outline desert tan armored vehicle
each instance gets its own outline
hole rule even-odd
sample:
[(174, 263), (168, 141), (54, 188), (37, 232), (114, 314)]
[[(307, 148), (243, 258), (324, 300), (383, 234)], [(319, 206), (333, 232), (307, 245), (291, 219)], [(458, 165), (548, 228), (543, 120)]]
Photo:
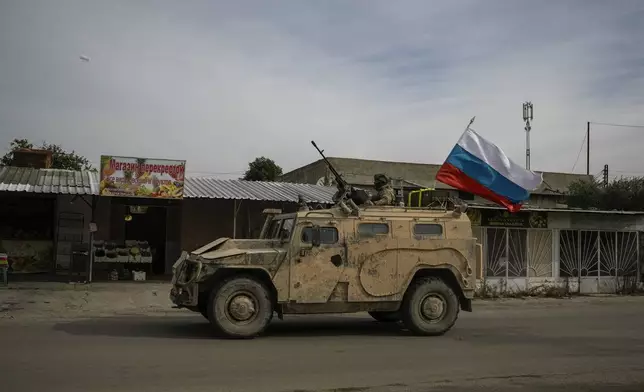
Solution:
[(169, 297), (178, 306), (199, 312), (208, 319), (217, 332), (230, 337), (251, 337), (259, 334), (268, 326), (275, 312), (280, 319), (286, 314), (351, 313), (365, 311), (380, 322), (400, 322), (417, 335), (441, 335), (454, 325), (460, 310), (472, 311), (471, 301), (475, 289), (481, 248), (472, 235), (471, 225), (463, 207), (458, 207), (453, 211), (391, 206), (358, 206), (355, 202), (357, 192), (339, 181), (336, 205), (332, 208), (283, 214), (279, 211), (265, 211), (267, 218), (259, 239), (240, 239), (220, 238), (192, 252), (184, 252), (173, 266), (173, 286)]

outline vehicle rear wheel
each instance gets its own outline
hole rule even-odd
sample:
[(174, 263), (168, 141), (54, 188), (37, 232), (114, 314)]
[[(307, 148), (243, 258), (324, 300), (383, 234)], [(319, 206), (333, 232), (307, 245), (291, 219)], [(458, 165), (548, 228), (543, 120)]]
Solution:
[(253, 337), (263, 332), (272, 319), (273, 309), (270, 292), (261, 282), (249, 277), (233, 277), (225, 281), (212, 290), (208, 304), (208, 318), (216, 333), (233, 338), (246, 338)]
[(434, 336), (443, 334), (449, 330), (455, 323), (460, 309), (458, 297), (454, 292), (444, 281), (439, 278), (433, 277), (419, 279), (413, 282), (406, 292), (403, 302), (402, 308), (402, 318), (404, 325), (416, 335)]
[(374, 311), (372, 312), (368, 312), (370, 316), (374, 318), (376, 321), (383, 322), (397, 322), (401, 320), (401, 316), (400, 312), (396, 311)]

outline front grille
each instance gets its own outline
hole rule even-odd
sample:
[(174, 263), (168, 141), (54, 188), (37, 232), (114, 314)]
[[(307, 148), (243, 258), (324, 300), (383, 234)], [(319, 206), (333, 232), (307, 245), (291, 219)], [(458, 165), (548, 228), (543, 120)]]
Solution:
[(196, 263), (186, 259), (181, 265), (177, 274), (177, 283), (182, 284), (187, 283), (196, 278), (199, 271), (199, 264), (197, 261)]
[(197, 264), (192, 262), (186, 261), (186, 266), (184, 270), (185, 281), (189, 281), (194, 278), (195, 273), (196, 275), (197, 269)]

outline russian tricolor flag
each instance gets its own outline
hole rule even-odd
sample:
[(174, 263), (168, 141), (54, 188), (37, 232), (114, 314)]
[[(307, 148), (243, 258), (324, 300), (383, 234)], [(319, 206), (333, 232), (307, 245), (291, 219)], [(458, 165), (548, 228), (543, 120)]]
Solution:
[(468, 126), (467, 130), (463, 134), (437, 173), (436, 180), (460, 190), (474, 194), (503, 206), (511, 212), (516, 212), (520, 210), (522, 202), (529, 199), (530, 192), (538, 188), (542, 182), (542, 175), (525, 169), (510, 160), (500, 148), (483, 138)]

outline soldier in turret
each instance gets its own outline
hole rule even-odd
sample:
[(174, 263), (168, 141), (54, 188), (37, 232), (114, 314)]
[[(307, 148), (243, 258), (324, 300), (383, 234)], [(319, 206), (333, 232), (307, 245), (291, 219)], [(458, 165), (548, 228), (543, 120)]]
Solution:
[(390, 184), (388, 177), (384, 174), (375, 174), (374, 177), (374, 186), (377, 192), (375, 195), (373, 195), (367, 205), (395, 205), (395, 193), (393, 188)]

